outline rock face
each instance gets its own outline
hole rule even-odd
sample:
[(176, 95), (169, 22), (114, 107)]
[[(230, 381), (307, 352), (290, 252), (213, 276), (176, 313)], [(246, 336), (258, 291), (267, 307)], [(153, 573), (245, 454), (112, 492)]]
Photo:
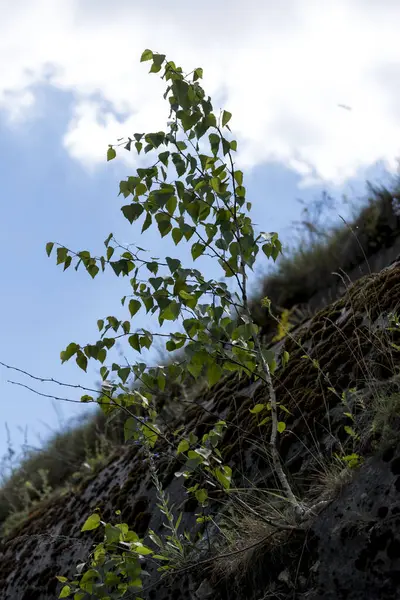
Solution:
[(379, 456), (371, 458), (359, 471), (343, 492), (316, 521), (312, 529), (318, 542), (318, 559), (319, 563), (315, 579), (315, 590), (308, 597), (314, 599), (338, 600), (343, 599), (361, 600), (367, 598), (375, 598), (394, 599), (399, 597), (400, 583), (400, 446), (393, 445)]
[[(395, 401), (386, 400), (399, 391), (397, 378), (400, 355), (400, 331), (388, 331), (390, 314), (397, 310), (400, 302), (400, 264), (396, 262), (377, 274), (364, 277), (351, 285), (344, 296), (325, 308), (272, 348), (276, 354), (278, 367), (273, 377), (277, 399), (289, 412), (284, 415), (286, 429), (280, 436), (279, 450), (285, 470), (298, 497), (308, 500), (325, 498), (330, 502), (315, 517), (307, 530), (278, 532), (255, 536), (254, 548), (227, 550), (225, 559), (208, 561), (206, 551), (198, 558), (199, 564), (160, 582), (149, 566), (150, 583), (140, 596), (152, 600), (216, 599), (260, 600), (264, 598), (373, 600), (400, 598), (400, 451), (396, 419)], [(73, 576), (76, 563), (87, 558), (93, 543), (102, 539), (102, 531), (81, 533), (80, 527), (95, 507), (100, 507), (105, 521), (113, 521), (115, 510), (121, 510), (121, 519), (143, 537), (150, 527), (162, 536), (164, 529), (146, 457), (139, 447), (128, 445), (111, 456), (109, 464), (74, 491), (55, 498), (42, 505), (0, 545), (0, 588), (2, 600), (52, 600), (59, 595), (60, 586), (54, 575)], [(268, 402), (267, 390), (260, 383), (234, 377), (222, 381), (188, 402), (186, 409), (176, 422), (170, 423), (171, 429), (181, 426), (201, 437), (218, 419), (224, 419), (228, 426), (221, 448), (225, 463), (231, 466), (236, 487), (276, 490), (277, 484), (268, 453), (269, 426), (259, 427), (256, 416), (249, 411), (255, 404)], [(182, 530), (196, 531), (195, 506), (185, 491), (181, 479), (174, 476), (181, 463), (162, 439), (157, 446), (157, 469), (164, 488), (176, 510), (183, 512)], [(334, 454), (350, 454), (355, 449), (364, 456), (364, 462), (345, 479), (329, 467), (335, 465)], [(218, 524), (221, 502), (214, 501), (208, 509)], [(213, 553), (218, 551), (216, 527), (208, 532)], [(284, 367), (279, 363), (283, 350), (290, 353), (289, 363)], [(361, 432), (359, 440), (350, 436), (345, 426)], [(332, 477), (316, 477), (323, 470)], [(230, 499), (223, 503), (229, 508)]]

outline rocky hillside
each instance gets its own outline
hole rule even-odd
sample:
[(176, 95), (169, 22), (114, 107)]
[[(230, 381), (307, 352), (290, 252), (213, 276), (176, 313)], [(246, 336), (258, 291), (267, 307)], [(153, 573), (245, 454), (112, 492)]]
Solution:
[[(143, 567), (149, 573), (142, 590), (130, 596), (155, 600), (214, 599), (261, 600), (269, 598), (323, 600), (389, 599), (400, 597), (400, 439), (398, 435), (400, 414), (399, 364), (400, 354), (400, 262), (396, 260), (389, 266), (357, 279), (357, 265), (353, 265), (352, 283), (343, 279), (340, 287), (323, 296), (322, 290), (314, 289), (313, 315), (291, 329), (289, 334), (274, 342), (266, 320), (263, 333), (276, 357), (274, 384), (279, 404), (284, 407), (285, 430), (279, 436), (279, 454), (296, 496), (316, 508), (304, 527), (292, 519), (279, 488), (268, 448), (270, 422), (263, 422), (255, 407), (269, 401), (264, 384), (237, 377), (227, 378), (208, 389), (182, 394), (178, 399), (185, 410), (170, 415), (169, 428), (195, 433), (199, 438), (221, 419), (228, 424), (220, 448), (225, 461), (232, 469), (233, 486), (229, 494), (217, 490), (204, 510), (189, 498), (181, 478), (175, 476), (181, 465), (180, 457), (170, 450), (167, 436), (158, 440), (154, 457), (158, 475), (176, 514), (182, 513), (180, 532), (199, 533), (199, 540), (178, 569), (161, 578), (152, 561), (143, 556)], [(58, 597), (62, 587), (55, 575), (73, 578), (77, 564), (87, 559), (93, 544), (102, 541), (103, 531), (81, 532), (84, 521), (98, 507), (105, 521), (124, 522), (149, 544), (148, 532), (152, 530), (163, 539), (166, 533), (164, 516), (160, 512), (149, 459), (142, 449), (133, 443), (118, 449), (92, 476), (48, 496), (0, 542), (0, 588), (2, 600), (49, 600)], [(399, 251), (393, 243), (383, 251), (387, 265)], [(211, 518), (198, 524), (196, 513)], [(281, 361), (285, 351), (289, 353), (289, 362)]]

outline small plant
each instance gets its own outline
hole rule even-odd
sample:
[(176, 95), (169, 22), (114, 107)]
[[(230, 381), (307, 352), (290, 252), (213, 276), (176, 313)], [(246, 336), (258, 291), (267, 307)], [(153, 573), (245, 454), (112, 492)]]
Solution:
[(354, 453), (342, 455), (336, 454), (334, 456), (343, 463), (350, 469), (354, 469), (360, 467), (363, 462), (363, 457), (357, 453), (353, 452)]
[(95, 511), (84, 523), (81, 531), (93, 531), (102, 525), (104, 529), (104, 541), (97, 545), (88, 562), (80, 563), (76, 570), (75, 579), (69, 582), (67, 578), (62, 576), (57, 576), (58, 580), (64, 584), (58, 598), (66, 598), (74, 594), (74, 600), (81, 600), (88, 597), (112, 598), (116, 600), (120, 598), (128, 591), (139, 592), (142, 587), (142, 562), (145, 557), (154, 554), (152, 550), (145, 545), (136, 533), (132, 531), (126, 523), (120, 523), (113, 526), (102, 521), (99, 512)]
[(290, 321), (291, 311), (287, 309), (284, 309), (281, 314), (278, 324), (278, 331), (272, 340), (273, 342), (277, 342), (283, 339), (287, 334), (293, 327), (293, 325)]
[[(341, 400), (345, 410), (342, 414), (346, 417), (353, 423), (355, 422), (355, 417), (353, 413), (352, 407), (350, 405), (350, 400), (352, 396), (356, 394), (357, 390), (354, 388), (350, 388), (350, 389), (342, 392), (341, 396)], [(360, 435), (354, 430), (353, 426), (345, 425), (344, 428), (345, 432), (348, 434), (355, 444), (360, 441)], [(329, 388), (331, 392), (333, 388)]]
[(36, 487), (30, 480), (25, 481), (25, 486), (28, 490), (32, 490), (37, 496), (40, 501), (45, 498), (52, 492), (52, 488), (48, 482), (48, 470), (41, 468), (37, 471), (42, 483), (40, 487)]
[(106, 462), (114, 448), (112, 443), (108, 440), (104, 434), (101, 434), (96, 437), (95, 444), (93, 451), (87, 444), (85, 449), (86, 459), (84, 463), (83, 462), (83, 467), (92, 471), (101, 466)]
[(49, 497), (54, 492), (48, 481), (48, 471), (44, 469), (39, 469), (38, 474), (41, 480), (41, 485), (37, 486), (29, 480), (25, 480), (20, 486), (18, 491), (19, 498), (22, 508), (13, 508), (11, 512), (2, 525), (1, 530), (1, 535), (8, 535), (13, 529), (27, 518), (29, 517), (35, 507), (41, 502)]
[(173, 513), (173, 506), (170, 506), (169, 500), (163, 488), (159, 479), (153, 456), (148, 447), (144, 444), (148, 458), (152, 479), (157, 493), (157, 497), (159, 502), (157, 506), (166, 519), (165, 526), (170, 533), (163, 538), (158, 535), (152, 530), (149, 531), (149, 537), (158, 549), (159, 554), (158, 559), (167, 562), (158, 568), (160, 572), (171, 570), (178, 568), (183, 567), (188, 560), (191, 552), (197, 548), (192, 540), (190, 534), (186, 531), (182, 533), (179, 530), (182, 517), (181, 512), (176, 520)]
[[(120, 195), (129, 202), (121, 207), (122, 213), (131, 224), (143, 218), (142, 233), (155, 224), (162, 239), (170, 234), (174, 243), (189, 242), (192, 261), (207, 256), (220, 265), (223, 275), (232, 282), (232, 291), (225, 282), (209, 279), (197, 269), (184, 267), (177, 258), (147, 257), (144, 249), (133, 244), (121, 246), (111, 233), (104, 242), (106, 254), (96, 258), (87, 250), (75, 252), (59, 244), (56, 249), (57, 263), (66, 270), (74, 263), (77, 270), (82, 264), (92, 278), (109, 268), (118, 276), (129, 278), (129, 290), (120, 302), (130, 313), (125, 321), (111, 315), (97, 321), (100, 339), (93, 344), (70, 343), (61, 354), (62, 363), (75, 357), (77, 365), (86, 372), (89, 359), (101, 362), (102, 392), (97, 401), (106, 415), (121, 409), (127, 416), (124, 427), (125, 440), (140, 443), (152, 453), (159, 439), (171, 444), (160, 427), (156, 400), (158, 394), (174, 383), (184, 385), (190, 376), (193, 382), (205, 379), (209, 386), (234, 373), (262, 380), (267, 389), (268, 401), (251, 409), (255, 415), (264, 410), (260, 424), (270, 423), (269, 447), (274, 468), (288, 507), (299, 524), (305, 524), (313, 513), (313, 507), (303, 505), (294, 494), (282, 466), (277, 447), (278, 436), (286, 427), (279, 414), (287, 409), (276, 399), (272, 378), (276, 364), (274, 355), (264, 350), (259, 337), (259, 329), (252, 318), (248, 300), (248, 271), (253, 269), (259, 250), (275, 261), (283, 250), (277, 233), (255, 232), (249, 214), (251, 203), (247, 201), (242, 172), (235, 168), (234, 159), (237, 143), (232, 137), (229, 125), (232, 115), (225, 109), (217, 118), (210, 99), (199, 84), (203, 71), (199, 67), (187, 75), (164, 55), (145, 50), (140, 60), (152, 62), (150, 73), (162, 71), (167, 87), (164, 97), (170, 104), (169, 132), (138, 133), (108, 148), (107, 160), (115, 159), (119, 146), (145, 154), (156, 151), (159, 155), (150, 167), (137, 169), (136, 174), (120, 182)], [(203, 508), (208, 504), (210, 489), (231, 493), (232, 468), (225, 464), (218, 445), (224, 434), (225, 422), (219, 421), (200, 440), (192, 433), (176, 438), (176, 453), (183, 466), (175, 475), (190, 483), (187, 490)], [(129, 568), (122, 566), (115, 553), (122, 544), (128, 544), (136, 583), (141, 577), (139, 567), (141, 555), (157, 556), (125, 525), (116, 530), (114, 525), (104, 524), (111, 537), (96, 549), (94, 561), (111, 569), (115, 593), (128, 591)], [(144, 362), (105, 365), (109, 352), (118, 340), (126, 339), (131, 349), (138, 353), (151, 348), (158, 337), (165, 339), (166, 352), (184, 351), (184, 359), (151, 368)], [(165, 514), (169, 535), (165, 543), (152, 536), (165, 561), (175, 557), (175, 567), (186, 558), (186, 545), (182, 543), (176, 520), (161, 487), (153, 464), (151, 470), (159, 501), (159, 509)], [(132, 322), (143, 308), (148, 314), (157, 316), (160, 327), (180, 320), (183, 330), (156, 334), (142, 327), (132, 330)], [(89, 530), (102, 524), (99, 516), (92, 515)], [(116, 579), (114, 569), (117, 565), (127, 579)], [(101, 593), (100, 584), (91, 582), (91, 593)], [(99, 571), (92, 562), (89, 572), (98, 579)], [(207, 523), (207, 515), (198, 514), (198, 523)], [(45, 248), (49, 257), (55, 244), (49, 242)], [(82, 402), (94, 402), (93, 396), (83, 395)], [(72, 593), (69, 583), (64, 589), (64, 598)], [(209, 151), (203, 139), (208, 132)], [(282, 359), (287, 362), (290, 356), (286, 352)], [(170, 178), (175, 172), (178, 178), (170, 182)], [(89, 576), (82, 571), (80, 581)], [(127, 383), (133, 375), (133, 387)]]
[(321, 461), (320, 466), (316, 475), (312, 488), (313, 492), (317, 498), (321, 498), (333, 499), (338, 495), (344, 486), (352, 480), (353, 476), (353, 469), (359, 467), (362, 462), (362, 458), (355, 453), (352, 455), (340, 455), (335, 453), (330, 461)]

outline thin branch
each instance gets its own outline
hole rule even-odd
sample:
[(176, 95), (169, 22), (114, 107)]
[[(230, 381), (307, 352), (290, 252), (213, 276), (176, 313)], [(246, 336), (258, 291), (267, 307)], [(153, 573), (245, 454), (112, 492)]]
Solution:
[[(129, 409), (115, 401), (114, 397), (102, 392), (102, 396), (107, 397), (111, 403), (125, 412), (137, 422), (148, 429), (153, 433), (160, 437), (169, 445), (175, 448), (175, 445), (169, 441), (167, 437), (158, 430), (154, 428), (129, 410)], [(0, 362), (1, 365), (12, 370), (15, 370), (22, 373), (35, 380), (43, 382), (50, 382), (55, 383), (61, 386), (77, 388), (87, 391), (93, 391), (99, 394), (99, 391), (76, 384), (65, 384), (51, 378), (41, 378), (33, 375), (16, 367), (9, 366), (2, 362)], [(25, 388), (40, 396), (67, 402), (83, 404), (81, 400), (75, 400), (42, 393), (22, 383), (8, 380), (9, 383)], [(101, 402), (101, 400), (93, 400), (93, 401), (100, 405), (109, 405), (109, 403)], [(93, 402), (86, 402), (89, 404)]]

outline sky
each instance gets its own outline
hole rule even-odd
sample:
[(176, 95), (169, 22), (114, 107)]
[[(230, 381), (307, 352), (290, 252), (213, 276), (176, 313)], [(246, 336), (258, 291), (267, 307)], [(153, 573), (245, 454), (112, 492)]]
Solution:
[[(2, 214), (0, 221), (0, 313), (3, 318), (0, 342), (0, 361), (34, 375), (92, 388), (98, 380), (98, 363), (90, 364), (86, 375), (72, 362), (61, 365), (59, 354), (71, 340), (81, 344), (97, 341), (97, 319), (112, 315), (126, 317), (119, 300), (127, 292), (126, 281), (107, 273), (91, 279), (84, 270), (63, 272), (45, 252), (46, 241), (57, 241), (76, 251), (86, 249), (97, 255), (104, 250), (103, 241), (112, 231), (121, 243), (137, 242), (153, 255), (178, 257), (187, 264), (185, 246), (175, 246), (152, 229), (141, 237), (139, 224), (130, 225), (122, 216), (117, 183), (147, 162), (126, 151), (107, 164), (107, 145), (134, 132), (165, 130), (168, 111), (163, 97), (164, 83), (158, 75), (148, 74), (149, 63), (139, 63), (144, 48), (165, 54), (187, 72), (200, 65), (204, 70), (203, 86), (217, 108), (232, 111), (231, 128), (238, 142), (236, 165), (244, 171), (248, 199), (253, 203), (252, 218), (261, 230), (278, 232), (285, 243), (293, 241), (292, 221), (298, 219), (302, 207), (297, 200), (314, 201), (325, 189), (339, 201), (344, 193), (355, 198), (364, 192), (366, 179), (377, 181), (397, 171), (400, 141), (400, 47), (397, 40), (400, 5), (396, 0), (338, 0), (329, 4), (315, 0), (257, 0), (190, 3), (179, 0), (144, 2), (132, 0), (13, 0), (0, 0), (0, 187)], [(42, 393), (78, 400), (82, 392), (30, 379), (26, 375), (0, 367), (0, 457), (7, 449), (7, 427), (16, 451), (26, 439), (35, 448), (72, 416), (83, 415), (89, 408), (76, 402), (53, 401), (8, 381), (26, 384)], [(219, 277), (216, 265), (204, 265), (209, 276)], [(139, 327), (150, 322), (140, 315)]]

